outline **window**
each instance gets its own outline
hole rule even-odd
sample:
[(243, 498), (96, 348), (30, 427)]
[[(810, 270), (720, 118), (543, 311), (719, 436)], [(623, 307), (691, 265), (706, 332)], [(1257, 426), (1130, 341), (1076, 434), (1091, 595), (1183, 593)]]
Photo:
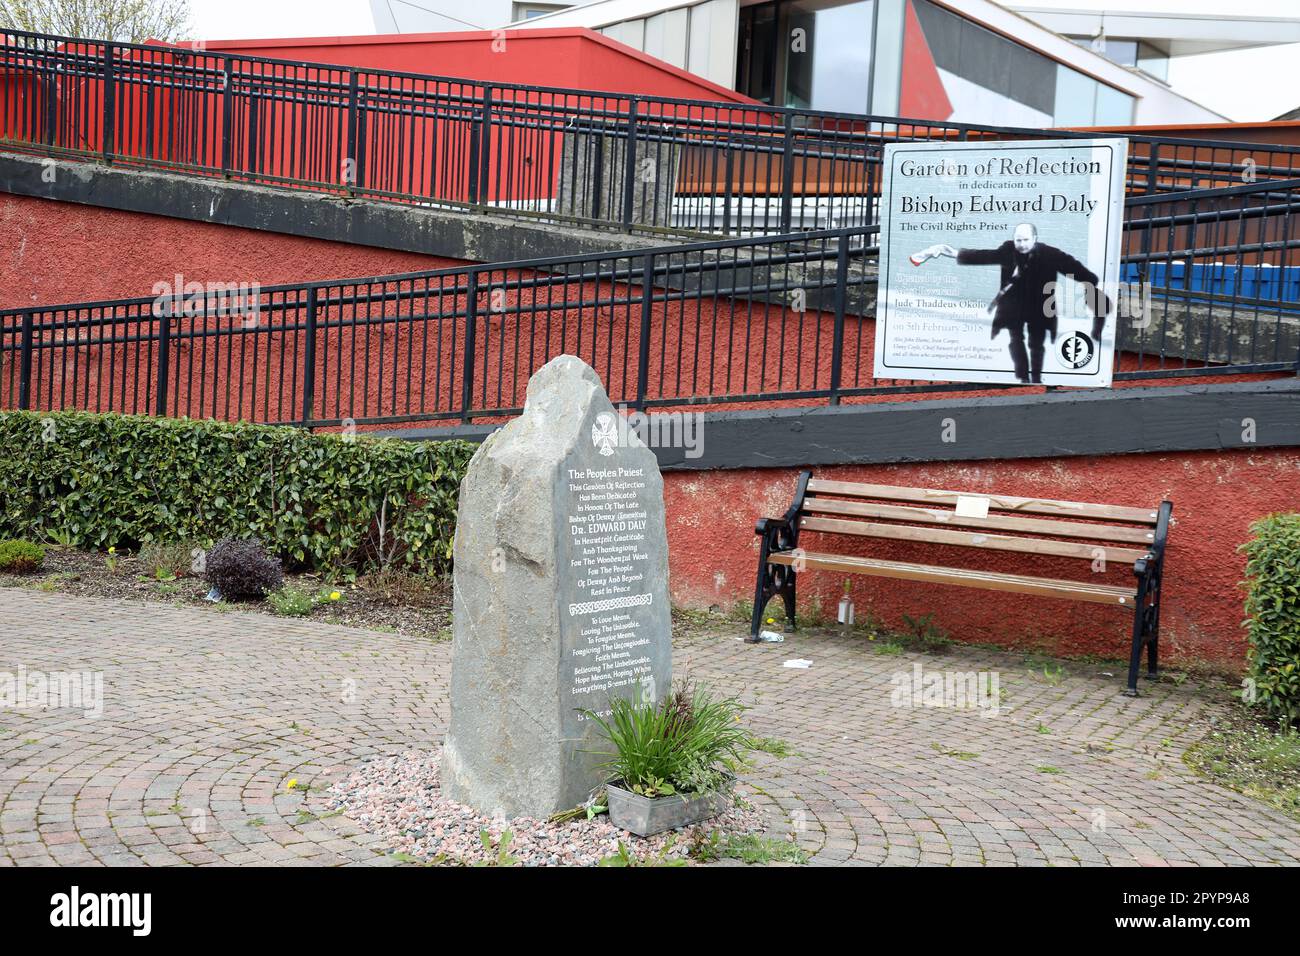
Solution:
[(1124, 92), (1097, 81), (1062, 64), (1058, 64), (1054, 116), (1054, 125), (1067, 127), (1082, 126), (1118, 126), (1132, 124), (1134, 97)]
[(737, 90), (765, 103), (828, 111), (860, 113), (866, 112), (870, 82), (872, 33), (875, 0), (780, 0), (741, 8), (737, 77)]
[(1139, 40), (1083, 37), (1079, 36), (1069, 36), (1070, 40), (1079, 45), (1092, 50), (1119, 64), (1136, 68), (1166, 83), (1168, 75), (1168, 54), (1147, 41)]
[(1031, 126), (1050, 122), (1055, 98), (1056, 63), (1039, 53), (926, 0), (914, 0), (913, 6), (935, 67), (939, 70), (954, 111), (953, 120), (1008, 125)]
[(1057, 71), (1053, 120), (1057, 126), (1092, 126), (1095, 114), (1096, 89), (1100, 85), (1095, 80), (1062, 64), (1058, 64)]
[(1097, 51), (1113, 62), (1124, 66), (1137, 67), (1138, 43), (1134, 40), (1102, 38), (1100, 47)]
[(513, 3), (512, 22), (517, 22), (532, 19), (569, 8), (570, 4), (526, 3)]
[(1169, 58), (1167, 54), (1147, 42), (1140, 42), (1138, 52), (1138, 69), (1164, 82), (1168, 81)]
[(782, 6), (784, 25), (781, 33), (788, 38), (785, 60), (784, 106), (853, 113), (866, 113), (871, 64), (870, 44), (874, 3), (870, 0), (848, 3), (831, 0), (795, 0)]
[(1120, 126), (1132, 124), (1133, 116), (1133, 97), (1106, 84), (1098, 84), (1095, 125), (1102, 126)]
[(776, 28), (776, 6), (773, 2), (760, 5), (741, 8), (740, 24), (737, 90), (763, 103), (772, 104), (775, 96)]
[[(928, 49), (951, 109), (948, 121), (1024, 127), (1122, 125), (1132, 122), (1133, 96), (1098, 81), (1027, 46), (1008, 39), (927, 0), (911, 0)], [(1107, 40), (1105, 55), (1136, 64), (1140, 54), (1138, 41)], [(1071, 38), (1082, 45), (1090, 46), (1090, 38)], [(904, 77), (905, 91), (909, 76), (905, 57)]]

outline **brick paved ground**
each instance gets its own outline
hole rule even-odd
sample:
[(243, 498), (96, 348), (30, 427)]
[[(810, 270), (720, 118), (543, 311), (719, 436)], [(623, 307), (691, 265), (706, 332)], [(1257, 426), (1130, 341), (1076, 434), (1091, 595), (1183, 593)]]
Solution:
[[(1255, 864), (1300, 862), (1300, 825), (1254, 801), (1202, 782), (1181, 764), (1181, 753), (1223, 704), (1223, 689), (1158, 682), (1136, 701), (1120, 697), (1121, 675), (1101, 676), (1096, 666), (1068, 665), (1066, 676), (1032, 671), (1016, 656), (966, 647), (941, 657), (883, 654), (861, 639), (798, 635), (783, 645), (747, 646), (734, 639), (738, 627), (710, 627), (692, 635), (677, 648), (677, 670), (747, 696), (757, 731), (786, 740), (797, 753), (783, 759), (766, 757), (748, 779), (759, 804), (796, 831), (816, 864)], [(298, 865), (394, 862), (345, 817), (317, 819), (301, 812), (316, 796), (284, 790), (287, 779), (320, 789), (370, 755), (437, 746), (446, 725), (449, 645), (243, 613), (138, 605), (0, 588), (0, 671), (102, 670), (105, 684), (105, 713), (94, 721), (75, 711), (0, 710), (0, 865), (246, 863)], [(1003, 694), (996, 717), (976, 710), (894, 707), (890, 676), (919, 662), (925, 670), (997, 671)], [(814, 661), (807, 671), (780, 666), (793, 656)]]

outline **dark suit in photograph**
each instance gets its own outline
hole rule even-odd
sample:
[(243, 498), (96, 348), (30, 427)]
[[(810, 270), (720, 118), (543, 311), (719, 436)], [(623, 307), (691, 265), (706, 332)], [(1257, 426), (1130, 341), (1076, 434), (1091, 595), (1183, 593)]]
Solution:
[(957, 263), (964, 265), (996, 265), (1000, 267), (999, 290), (990, 305), (993, 315), (992, 338), (1005, 328), (1010, 334), (1010, 351), (1016, 376), (1023, 382), (1041, 382), (1045, 338), (1049, 336), (1054, 343), (1057, 333), (1057, 315), (1055, 288), (1059, 276), (1070, 276), (1091, 291), (1087, 301), (1094, 315), (1093, 340), (1099, 340), (1110, 302), (1099, 287), (1098, 277), (1078, 260), (1059, 249), (1037, 241), (1027, 252), (1019, 252), (1011, 239), (994, 249), (984, 250), (961, 249), (957, 253)]

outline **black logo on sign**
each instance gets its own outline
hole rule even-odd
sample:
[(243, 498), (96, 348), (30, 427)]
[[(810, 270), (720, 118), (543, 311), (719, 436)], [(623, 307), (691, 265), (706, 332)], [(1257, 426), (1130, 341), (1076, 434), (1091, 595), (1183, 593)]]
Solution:
[(1059, 349), (1063, 363), (1070, 368), (1077, 369), (1086, 366), (1092, 359), (1095, 349), (1092, 339), (1083, 332), (1075, 332), (1062, 339)]

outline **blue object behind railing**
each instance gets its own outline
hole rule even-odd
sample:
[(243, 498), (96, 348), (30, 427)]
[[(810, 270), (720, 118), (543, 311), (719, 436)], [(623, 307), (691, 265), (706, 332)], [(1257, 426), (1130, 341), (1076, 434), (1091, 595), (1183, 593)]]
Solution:
[[(1194, 264), (1189, 267), (1185, 262), (1166, 263), (1150, 262), (1147, 268), (1147, 278), (1154, 291), (1167, 289), (1202, 292), (1248, 300), (1300, 302), (1300, 266), (1244, 265), (1209, 263)], [(1139, 263), (1125, 263), (1124, 280), (1132, 284), (1140, 279)]]

